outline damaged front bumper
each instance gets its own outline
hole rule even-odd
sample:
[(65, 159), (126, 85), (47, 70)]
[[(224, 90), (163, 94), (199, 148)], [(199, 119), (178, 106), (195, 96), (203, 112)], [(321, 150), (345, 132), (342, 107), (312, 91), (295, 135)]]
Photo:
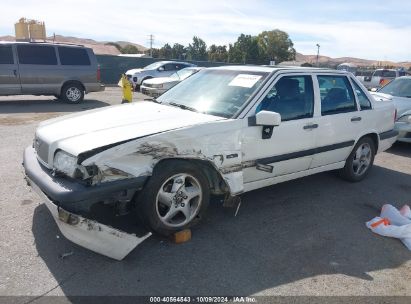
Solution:
[(129, 189), (142, 187), (147, 177), (138, 178), (129, 180), (112, 182), (98, 186), (90, 186), (88, 187), (61, 177), (56, 177), (52, 176), (50, 171), (39, 163), (33, 148), (27, 147), (24, 153), (24, 167), (27, 181), (36, 193), (41, 197), (52, 214), (60, 230), (65, 237), (75, 243), (88, 249), (114, 259), (121, 260), (132, 250), (152, 234), (148, 231), (140, 236), (130, 234), (76, 214), (76, 210), (83, 211), (88, 209), (91, 202), (95, 202), (115, 192)]

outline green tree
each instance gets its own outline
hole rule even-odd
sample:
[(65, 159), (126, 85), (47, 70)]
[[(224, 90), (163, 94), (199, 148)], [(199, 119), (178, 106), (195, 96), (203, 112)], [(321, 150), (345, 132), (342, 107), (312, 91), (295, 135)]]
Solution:
[(188, 59), (191, 60), (198, 60), (202, 61), (207, 60), (207, 46), (205, 42), (200, 38), (194, 35), (192, 44), (189, 44), (188, 48), (187, 49)]
[(159, 56), (160, 58), (171, 59), (172, 57), (172, 50), (171, 46), (167, 43), (161, 48), (160, 48), (159, 52)]
[(262, 63), (258, 42), (258, 38), (254, 36), (241, 34), (237, 39), (237, 40), (232, 46), (230, 43), (229, 52), (229, 58), (230, 62), (236, 63), (251, 64), (255, 64)]
[(139, 51), (137, 47), (133, 45), (127, 44), (129, 45), (127, 45), (122, 48), (121, 47), (121, 52), (124, 54), (135, 54), (139, 53)]
[(293, 43), (289, 36), (286, 32), (277, 29), (270, 31), (264, 31), (258, 35), (258, 44), (261, 52), (262, 58), (267, 64), (270, 60), (274, 60), (277, 64), (283, 61), (288, 61), (295, 60), (296, 51), (295, 51)]
[(178, 43), (175, 43), (172, 48), (172, 58), (175, 59), (186, 59), (183, 57), (185, 57), (187, 53), (187, 49), (182, 45)]
[(228, 58), (228, 54), (227, 47), (225, 46), (218, 46), (214, 44), (210, 46), (208, 50), (208, 60), (212, 62), (226, 62)]

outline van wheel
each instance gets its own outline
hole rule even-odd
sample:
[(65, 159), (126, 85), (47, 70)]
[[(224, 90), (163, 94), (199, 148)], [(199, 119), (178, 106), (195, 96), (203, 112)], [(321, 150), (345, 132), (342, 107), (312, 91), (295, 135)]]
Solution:
[(153, 231), (161, 235), (167, 236), (173, 233), (187, 228), (197, 223), (203, 216), (208, 206), (210, 193), (207, 179), (200, 169), (184, 161), (167, 161), (166, 163), (155, 168), (152, 176), (149, 180), (140, 194), (138, 204), (136, 210), (140, 219)]
[(351, 182), (358, 182), (364, 179), (368, 174), (373, 165), (375, 154), (376, 149), (373, 140), (369, 137), (365, 137), (360, 139), (349, 156), (346, 161), (345, 167), (340, 171), (340, 175), (345, 179)]
[(75, 83), (72, 83), (65, 85), (62, 90), (62, 93), (60, 97), (66, 102), (71, 103), (75, 103), (73, 104), (80, 103), (84, 98), (84, 91), (83, 87), (79, 84)]

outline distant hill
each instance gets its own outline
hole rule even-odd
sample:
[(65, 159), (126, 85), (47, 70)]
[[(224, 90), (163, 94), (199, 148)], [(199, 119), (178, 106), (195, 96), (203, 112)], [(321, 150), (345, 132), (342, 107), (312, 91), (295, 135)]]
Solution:
[[(56, 35), (55, 37), (51, 36), (46, 39), (49, 41), (54, 41), (59, 43), (78, 44), (88, 47), (92, 48), (95, 54), (118, 55), (121, 53), (115, 46), (111, 45), (107, 45), (108, 41), (100, 42), (101, 41), (96, 41), (92, 39), (72, 37), (68, 36)], [(116, 43), (123, 47), (128, 44), (135, 45), (140, 52), (144, 52), (147, 48), (141, 45), (135, 43), (123, 41), (116, 41)], [(0, 36), (0, 41), (14, 41), (16, 37), (8, 35), (9, 36)]]
[[(332, 58), (327, 56), (319, 55), (319, 63), (330, 66), (334, 66), (338, 65), (342, 63), (352, 63), (358, 65), (356, 66), (361, 66), (365, 67), (370, 66), (386, 66), (405, 67), (407, 68), (411, 67), (411, 61), (402, 62), (382, 61), (364, 59), (349, 57)], [(306, 62), (314, 65), (317, 61), (317, 55), (304, 55), (300, 53), (296, 53), (296, 61), (301, 62)]]

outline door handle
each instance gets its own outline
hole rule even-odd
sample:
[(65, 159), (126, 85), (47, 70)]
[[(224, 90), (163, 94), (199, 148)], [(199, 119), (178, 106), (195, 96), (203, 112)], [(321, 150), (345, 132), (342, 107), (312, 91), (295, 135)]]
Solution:
[(353, 117), (352, 119), (351, 117), (351, 122), (358, 122), (362, 120), (362, 118), (360, 117)]
[(306, 125), (302, 128), (305, 130), (311, 130), (317, 128), (318, 128), (318, 124), (308, 124), (310, 125)]

